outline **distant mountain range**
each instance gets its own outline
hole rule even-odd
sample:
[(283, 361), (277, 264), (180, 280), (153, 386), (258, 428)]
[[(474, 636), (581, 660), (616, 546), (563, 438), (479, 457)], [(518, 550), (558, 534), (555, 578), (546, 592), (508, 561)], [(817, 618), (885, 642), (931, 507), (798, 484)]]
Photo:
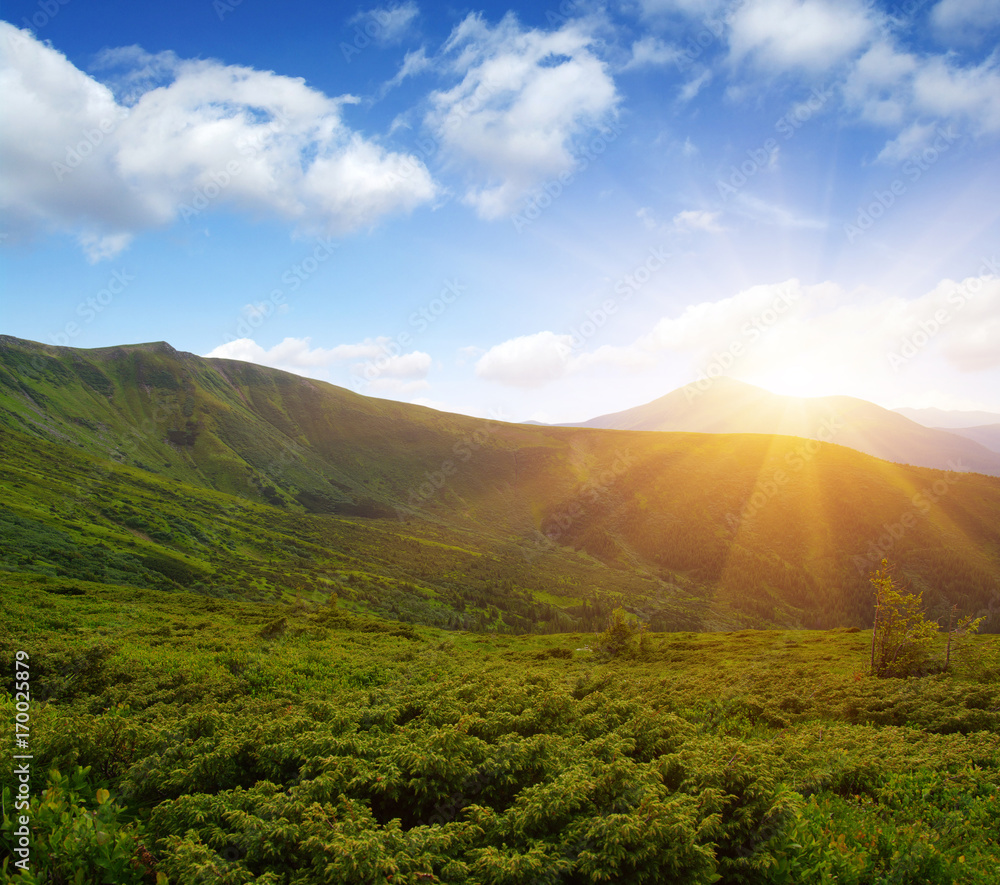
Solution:
[(971, 428), (986, 425), (1000, 424), (1000, 413), (980, 411), (948, 410), (933, 408), (915, 409), (906, 407), (893, 410), (926, 427), (949, 429)]
[[(743, 626), (833, 626), (864, 623), (872, 615), (868, 570), (888, 554), (937, 614), (958, 603), (966, 613), (985, 613), (1000, 593), (1000, 478), (893, 464), (846, 447), (864, 445), (880, 457), (997, 471), (1000, 457), (969, 439), (921, 427), (894, 413), (845, 397), (795, 401), (735, 382), (720, 381), (690, 400), (682, 390), (638, 409), (594, 421), (625, 429), (536, 426), (475, 418), (364, 396), (326, 383), (245, 362), (201, 358), (161, 342), (86, 350), (0, 337), (0, 569), (78, 576), (126, 584), (135, 559), (178, 586), (204, 586), (207, 592), (269, 592), (294, 576), (307, 589), (340, 579), (355, 597), (392, 600), (393, 611), (419, 611), (432, 622), (482, 624), (570, 629), (601, 623), (597, 613), (623, 601), (662, 629), (730, 629)], [(233, 525), (227, 539), (213, 540), (214, 524)], [(1000, 613), (993, 608), (987, 627), (1000, 630)], [(646, 428), (703, 432), (635, 432)]]
[(1000, 413), (977, 411), (950, 411), (932, 408), (920, 409), (901, 408), (895, 411), (925, 426), (945, 430), (972, 440), (994, 452), (1000, 453)]
[(835, 443), (890, 461), (940, 469), (956, 469), (1000, 476), (1000, 452), (995, 448), (996, 432), (948, 431), (926, 427), (901, 414), (860, 399), (844, 396), (804, 398), (777, 395), (734, 379), (718, 377), (701, 389), (691, 386), (677, 390), (644, 405), (564, 426), (628, 430), (717, 433), (755, 433), (787, 435)]

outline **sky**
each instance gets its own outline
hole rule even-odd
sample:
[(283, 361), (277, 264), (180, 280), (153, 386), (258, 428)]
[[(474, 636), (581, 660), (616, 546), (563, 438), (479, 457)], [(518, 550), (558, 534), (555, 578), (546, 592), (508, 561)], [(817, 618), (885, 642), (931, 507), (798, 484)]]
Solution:
[(179, 350), (269, 365), (376, 396), (474, 415), (565, 423), (621, 410), (723, 374), (787, 395), (855, 395), (887, 407), (1000, 410), (1000, 4), (997, 0), (640, 0), (458, 5), (403, 2), (352, 5), (285, 0), (179, 0), (170, 4), (82, 0), (5, 0), (0, 38), (0, 332), (49, 344), (87, 348), (164, 340)]

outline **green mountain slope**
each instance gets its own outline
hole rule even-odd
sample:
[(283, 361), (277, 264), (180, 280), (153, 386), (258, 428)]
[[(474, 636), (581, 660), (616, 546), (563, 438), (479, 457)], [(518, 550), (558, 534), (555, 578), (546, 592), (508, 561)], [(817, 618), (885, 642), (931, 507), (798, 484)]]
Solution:
[[(4, 447), (7, 568), (72, 575), (73, 554), (27, 553), (21, 541), (33, 532), (58, 531), (92, 559), (100, 542), (116, 557), (134, 544), (140, 560), (167, 582), (218, 594), (339, 596), (393, 617), (443, 626), (524, 630), (585, 629), (619, 599), (652, 620), (658, 629), (710, 629), (733, 625), (834, 626), (864, 622), (871, 612), (866, 572), (887, 554), (938, 613), (953, 605), (989, 615), (988, 629), (1000, 628), (1000, 479), (971, 473), (949, 473), (880, 461), (847, 448), (785, 436), (635, 432), (506, 424), (359, 396), (331, 385), (244, 363), (204, 359), (158, 344), (87, 351), (52, 347), (0, 338), (0, 429)], [(120, 584), (123, 564), (103, 560), (90, 578)]]

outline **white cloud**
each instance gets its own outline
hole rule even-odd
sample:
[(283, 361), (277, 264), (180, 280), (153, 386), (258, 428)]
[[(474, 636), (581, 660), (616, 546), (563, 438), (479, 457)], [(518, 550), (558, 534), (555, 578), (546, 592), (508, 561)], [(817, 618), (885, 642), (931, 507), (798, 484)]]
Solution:
[(876, 28), (876, 21), (869, 5), (857, 0), (748, 0), (735, 6), (729, 17), (729, 42), (731, 59), (736, 62), (751, 58), (758, 66), (776, 70), (799, 69), (817, 71), (828, 69), (853, 54), (867, 43)]
[(820, 230), (826, 228), (826, 223), (822, 220), (799, 215), (787, 207), (772, 203), (745, 192), (740, 192), (733, 201), (733, 210), (754, 221), (778, 227), (793, 229), (807, 229)]
[(143, 88), (166, 77), (167, 82), (137, 94), (130, 106), (119, 103), (109, 88), (77, 69), (60, 53), (6, 23), (0, 22), (0, 90), (4, 95), (0, 133), (0, 202), (14, 232), (27, 237), (39, 229), (74, 232), (92, 258), (108, 257), (125, 246), (137, 232), (221, 206), (258, 215), (278, 215), (306, 230), (336, 234), (368, 226), (389, 214), (409, 211), (433, 198), (437, 188), (423, 164), (413, 156), (392, 152), (352, 131), (342, 122), (342, 106), (355, 100), (348, 96), (329, 98), (298, 79), (212, 61), (185, 61), (144, 54), (135, 47), (106, 56), (107, 64), (141, 64), (126, 89)]
[(952, 56), (919, 57), (899, 50), (888, 41), (880, 41), (869, 48), (855, 63), (844, 83), (844, 103), (865, 121), (898, 129), (898, 134), (885, 145), (877, 159), (887, 162), (897, 162), (910, 156), (926, 144), (942, 125), (952, 125), (976, 135), (1000, 132), (1000, 61), (994, 55), (977, 66), (961, 67)]
[[(313, 347), (309, 337), (300, 338), (288, 337), (267, 350), (251, 338), (236, 339), (214, 348), (206, 357), (239, 360), (280, 369), (300, 374), (315, 375), (317, 370), (328, 369), (342, 363), (360, 359), (369, 361), (353, 367), (355, 374), (364, 376), (366, 380), (374, 381), (380, 379), (412, 380), (425, 378), (432, 361), (428, 354), (417, 351), (403, 354), (395, 353), (394, 342), (388, 337), (381, 336), (354, 343), (343, 344), (330, 348)], [(370, 368), (371, 379), (364, 372)]]
[(631, 49), (631, 56), (622, 69), (626, 70), (670, 64), (675, 62), (682, 56), (678, 49), (665, 43), (655, 36), (647, 35), (634, 42)]
[(246, 304), (240, 311), (242, 316), (247, 320), (251, 321), (258, 318), (265, 319), (273, 313), (284, 314), (290, 310), (289, 304), (285, 303), (280, 304), (276, 307), (270, 302), (259, 301)]
[[(424, 352), (415, 351), (405, 354), (385, 355), (375, 360), (374, 368), (379, 378), (389, 378), (406, 379), (423, 378), (427, 375), (432, 363), (432, 357)], [(354, 371), (358, 374), (363, 374), (365, 369), (372, 364), (359, 364), (353, 367)]]
[(913, 81), (913, 102), (920, 111), (936, 115), (944, 119), (962, 117), (969, 119), (978, 132), (1000, 132), (1000, 61), (994, 56), (978, 66), (970, 68), (956, 68), (951, 66), (947, 59), (938, 57), (929, 60), (917, 71)]
[(679, 101), (685, 103), (689, 102), (695, 98), (704, 86), (710, 82), (712, 78), (712, 73), (710, 69), (705, 69), (703, 72), (693, 79), (685, 83), (680, 92), (679, 97)]
[(803, 287), (799, 280), (793, 279), (780, 284), (768, 284), (751, 287), (731, 297), (715, 302), (703, 302), (689, 305), (678, 317), (664, 317), (654, 327), (651, 332), (636, 341), (630, 348), (648, 353), (666, 350), (705, 352), (719, 348), (727, 348), (732, 341), (746, 337), (741, 330), (768, 310), (786, 317), (809, 300), (823, 295), (822, 289)]
[(511, 386), (526, 388), (540, 387), (565, 375), (570, 370), (573, 337), (568, 334), (556, 334), (550, 331), (543, 331), (535, 334), (517, 337), (490, 348), (478, 361), (475, 369), (477, 376)]
[(908, 101), (908, 89), (905, 84), (919, 65), (918, 59), (913, 55), (899, 51), (887, 41), (881, 41), (871, 46), (854, 64), (844, 83), (844, 96), (847, 106), (858, 111), (862, 119), (877, 125), (898, 126), (904, 118)]
[(897, 399), (902, 372), (931, 383), (944, 371), (983, 372), (1000, 367), (1000, 278), (985, 265), (980, 274), (960, 281), (945, 280), (924, 295), (909, 299), (867, 290), (848, 292), (831, 281), (808, 286), (796, 279), (750, 287), (727, 298), (690, 304), (677, 315), (661, 317), (646, 334), (625, 345), (604, 345), (588, 351), (571, 336), (545, 332), (515, 338), (490, 349), (476, 368), (480, 377), (523, 388), (535, 388), (590, 369), (614, 367), (628, 371), (661, 371), (665, 360), (687, 359), (689, 378), (730, 374), (766, 388), (800, 395), (849, 394), (876, 401)]
[(639, 0), (642, 13), (646, 18), (654, 18), (669, 13), (679, 13), (691, 17), (705, 17), (710, 16), (726, 5), (727, 0)]
[(425, 47), (416, 50), (407, 52), (403, 62), (395, 76), (384, 84), (381, 91), (382, 95), (400, 84), (406, 79), (431, 68), (433, 63), (426, 53)]
[(364, 34), (380, 45), (387, 45), (399, 42), (410, 29), (419, 14), (419, 6), (410, 0), (407, 2), (389, 5), (357, 13), (348, 22), (361, 28)]
[(700, 231), (712, 233), (721, 233), (726, 229), (717, 223), (721, 213), (716, 211), (698, 210), (685, 210), (673, 217), (673, 227), (675, 231), (680, 232)]
[(636, 213), (646, 230), (656, 230), (659, 226), (654, 213), (650, 207), (641, 207)]
[(511, 12), (495, 27), (490, 27), (479, 15), (471, 14), (455, 28), (443, 50), (442, 65), (462, 79), (452, 89), (434, 92), (425, 122), (443, 146), (448, 158), (480, 181), (467, 187), (463, 200), (483, 218), (495, 219), (513, 211), (527, 190), (574, 167), (576, 140), (600, 130), (612, 116), (620, 99), (605, 64), (590, 50), (593, 39), (581, 21), (572, 22), (553, 32), (522, 28)]
[(1000, 367), (1000, 349), (996, 346), (1000, 338), (1000, 278), (993, 275), (981, 275), (959, 281), (945, 280), (922, 300), (919, 311), (925, 321), (932, 318), (937, 311), (944, 310), (949, 318), (940, 331), (942, 353), (951, 365), (963, 372), (976, 372)]
[(947, 38), (975, 39), (983, 37), (993, 27), (1000, 24), (1000, 5), (994, 0), (942, 0), (933, 9), (930, 16), (931, 23)]
[(897, 138), (888, 142), (876, 158), (877, 162), (884, 162), (892, 164), (898, 163), (910, 157), (932, 140), (937, 130), (936, 124), (915, 122), (903, 130)]

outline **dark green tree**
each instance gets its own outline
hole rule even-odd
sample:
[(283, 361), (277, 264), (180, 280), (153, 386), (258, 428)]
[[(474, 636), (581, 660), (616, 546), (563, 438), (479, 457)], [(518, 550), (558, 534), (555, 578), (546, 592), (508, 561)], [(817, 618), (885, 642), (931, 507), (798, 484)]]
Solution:
[(600, 636), (599, 647), (607, 654), (612, 657), (630, 656), (635, 652), (635, 639), (640, 633), (639, 618), (618, 606), (610, 615), (607, 628)]

